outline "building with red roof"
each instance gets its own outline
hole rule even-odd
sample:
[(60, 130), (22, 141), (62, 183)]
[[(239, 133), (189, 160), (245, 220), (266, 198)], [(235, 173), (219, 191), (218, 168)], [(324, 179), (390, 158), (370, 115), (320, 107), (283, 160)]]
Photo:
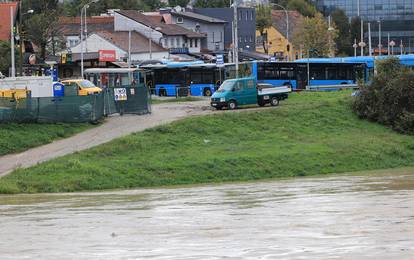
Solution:
[(0, 41), (9, 41), (10, 39), (11, 31), (11, 27), (10, 23), (11, 19), (10, 14), (10, 9), (13, 8), (14, 22), (16, 17), (18, 6), (18, 2), (8, 2), (2, 3), (4, 2), (0, 3)]

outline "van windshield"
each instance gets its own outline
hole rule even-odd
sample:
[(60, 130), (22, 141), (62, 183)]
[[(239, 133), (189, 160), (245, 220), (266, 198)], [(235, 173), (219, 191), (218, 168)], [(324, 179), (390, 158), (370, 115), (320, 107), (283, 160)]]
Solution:
[(87, 80), (84, 80), (79, 83), (82, 89), (83, 88), (94, 88), (95, 86), (93, 83)]
[(219, 90), (216, 91), (218, 92), (222, 92), (231, 91), (235, 84), (235, 82), (233, 81), (226, 81), (220, 86)]

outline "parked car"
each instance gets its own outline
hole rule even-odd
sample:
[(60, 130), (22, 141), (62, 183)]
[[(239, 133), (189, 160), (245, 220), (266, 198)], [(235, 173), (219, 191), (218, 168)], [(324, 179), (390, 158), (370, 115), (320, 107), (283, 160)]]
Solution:
[(288, 98), (288, 94), (293, 90), (288, 86), (274, 87), (269, 84), (257, 84), (255, 77), (249, 77), (247, 78), (243, 78), (226, 80), (214, 94), (211, 99), (211, 106), (219, 110), (225, 107), (229, 109), (235, 109), (239, 106), (257, 104), (260, 106), (264, 106), (268, 104), (275, 106), (279, 105), (279, 101)]
[(70, 80), (65, 80), (61, 82), (64, 86), (64, 96), (84, 96), (89, 95), (98, 94), (103, 91), (102, 90), (102, 89), (96, 86), (91, 82), (89, 80), (81, 79), (74, 79)]

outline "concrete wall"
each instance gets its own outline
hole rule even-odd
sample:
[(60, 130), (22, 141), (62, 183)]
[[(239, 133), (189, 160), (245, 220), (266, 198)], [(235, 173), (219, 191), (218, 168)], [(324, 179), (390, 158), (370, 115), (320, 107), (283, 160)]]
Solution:
[[(88, 52), (99, 52), (99, 50), (115, 50), (117, 60), (121, 60), (128, 55), (127, 52), (121, 49), (115, 45), (109, 42), (96, 34), (91, 34), (85, 41), (88, 47)], [(71, 47), (71, 52), (74, 53), (80, 53), (81, 51), (81, 45), (79, 42), (79, 44), (72, 48)], [(85, 48), (85, 43), (84, 46), (84, 50), (86, 53)]]
[[(255, 51), (256, 47), (256, 13), (254, 8), (238, 8), (238, 24), (239, 48), (251, 51)], [(232, 42), (232, 27), (233, 17), (234, 17), (232, 8), (195, 8), (194, 12), (208, 16), (227, 21), (224, 30), (225, 30), (224, 35), (225, 47), (228, 48)]]
[(206, 35), (208, 37), (201, 40), (202, 49), (203, 47), (211, 51), (216, 51), (216, 42), (218, 45), (218, 50), (220, 51), (224, 50), (224, 32), (225, 34), (224, 28), (225, 24), (217, 24), (207, 23), (189, 18), (187, 17), (183, 17), (183, 23), (177, 23), (177, 17), (182, 17), (172, 14), (172, 21), (173, 23), (192, 31), (196, 31), (197, 26), (199, 26), (199, 32)]

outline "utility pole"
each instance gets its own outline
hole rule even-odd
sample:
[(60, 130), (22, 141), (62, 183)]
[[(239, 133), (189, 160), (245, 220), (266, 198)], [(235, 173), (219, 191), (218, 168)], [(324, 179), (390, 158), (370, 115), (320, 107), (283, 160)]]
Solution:
[(387, 51), (389, 57), (390, 53), (390, 33), (388, 33), (388, 53)]
[(14, 77), (16, 76), (15, 65), (15, 52), (14, 29), (14, 11), (12, 6), (10, 6), (10, 18), (11, 36), (11, 77), (15, 78)]
[(371, 31), (371, 27), (370, 25), (372, 24), (368, 23), (368, 41), (369, 45), (368, 43), (369, 47), (369, 56), (372, 56), (372, 46)]
[(381, 20), (378, 20), (379, 26), (379, 42), (378, 46), (379, 50), (379, 56), (382, 56), (382, 45), (381, 30)]
[(234, 14), (233, 21), (234, 19), (233, 24), (234, 35), (233, 40), (234, 52), (235, 70), (236, 78), (238, 78), (239, 74), (239, 69), (238, 46), (238, 15), (237, 0), (234, 0), (233, 3), (233, 16)]

